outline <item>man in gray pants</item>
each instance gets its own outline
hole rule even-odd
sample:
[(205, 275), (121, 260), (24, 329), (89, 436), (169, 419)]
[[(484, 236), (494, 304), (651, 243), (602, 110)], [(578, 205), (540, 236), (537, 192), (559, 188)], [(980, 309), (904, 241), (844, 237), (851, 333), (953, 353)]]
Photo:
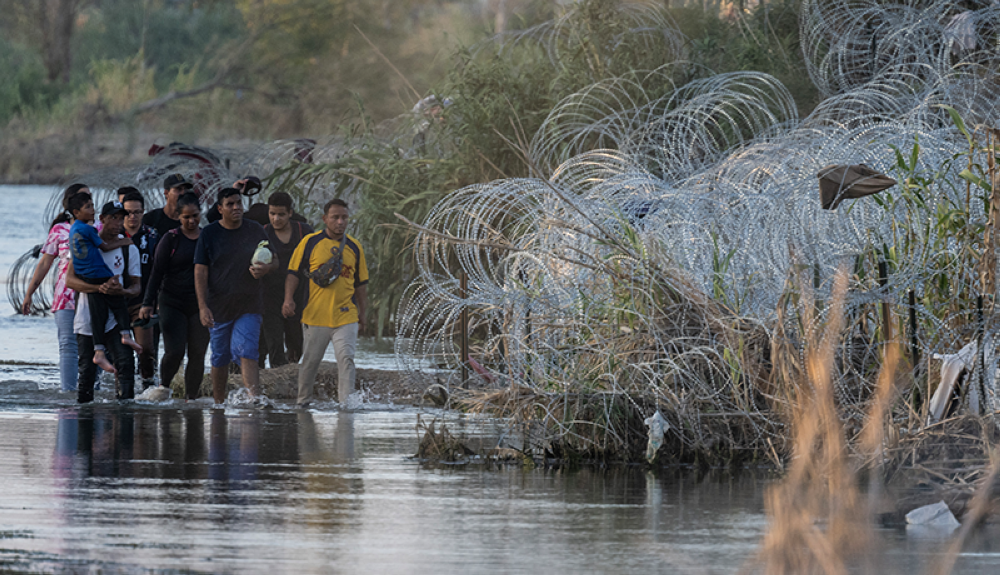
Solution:
[(300, 241), (289, 262), (282, 313), (287, 318), (296, 313), (294, 296), (300, 281), (308, 280), (308, 297), (302, 316), (304, 334), (302, 363), (299, 371), (297, 404), (306, 406), (313, 401), (316, 373), (328, 345), (332, 342), (338, 367), (338, 400), (344, 407), (355, 388), (355, 371), (354, 358), (358, 333), (365, 325), (368, 273), (364, 251), (356, 239), (346, 234), (348, 211), (347, 203), (340, 199), (333, 199), (324, 206), (324, 230), (307, 235)]

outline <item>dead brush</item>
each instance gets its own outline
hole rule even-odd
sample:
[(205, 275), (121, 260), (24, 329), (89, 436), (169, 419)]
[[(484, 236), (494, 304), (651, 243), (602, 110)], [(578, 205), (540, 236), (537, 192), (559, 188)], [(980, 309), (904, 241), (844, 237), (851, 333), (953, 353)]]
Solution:
[(422, 433), (416, 456), (421, 459), (443, 462), (457, 462), (464, 461), (476, 453), (468, 447), (459, 439), (452, 435), (445, 424), (441, 423), (439, 429), (437, 419), (432, 420), (429, 424), (425, 424), (418, 415), (416, 427), (418, 434)]
[[(949, 418), (923, 428), (917, 432), (902, 436), (897, 443), (886, 451), (886, 478), (901, 487), (933, 488), (935, 495), (950, 498), (964, 494), (966, 498), (970, 496), (978, 483), (988, 472), (993, 454), (993, 447), (1000, 438), (1000, 432), (994, 422), (969, 414)], [(955, 505), (952, 510), (959, 509), (965, 506)], [(953, 492), (950, 496), (944, 492)]]
[(511, 429), (520, 429), (534, 457), (572, 454), (603, 458), (628, 459), (630, 454), (640, 453), (643, 446), (639, 439), (644, 435), (641, 411), (622, 394), (608, 393), (561, 393), (542, 392), (526, 386), (513, 385), (504, 389), (488, 391), (456, 391), (453, 401), (460, 407), (472, 413), (485, 414), (502, 414), (510, 423)]
[(778, 462), (780, 457), (774, 446), (783, 424), (771, 415), (769, 399), (762, 392), (770, 367), (764, 359), (770, 343), (765, 326), (733, 315), (675, 272), (662, 270), (656, 285), (637, 274), (615, 311), (634, 320), (629, 324), (619, 321), (575, 325), (568, 323), (534, 330), (534, 338), (562, 341), (559, 355), (550, 354), (552, 348), (526, 353), (528, 368), (508, 380), (505, 389), (453, 390), (453, 404), (461, 409), (509, 418), (514, 425), (538, 424), (547, 431), (547, 443), (560, 453), (603, 459), (626, 460), (641, 459), (646, 438), (645, 418), (659, 409), (673, 427), (666, 447), (672, 460), (719, 465), (756, 458)]
[[(837, 345), (842, 333), (847, 274), (842, 271), (837, 276), (825, 327), (805, 335), (804, 364), (786, 364), (784, 373), (797, 379), (787, 380), (784, 401), (791, 413), (791, 459), (785, 478), (768, 492), (765, 501), (771, 523), (760, 552), (746, 570), (774, 575), (816, 573), (848, 573), (848, 558), (864, 556), (872, 540), (872, 507), (860, 491), (860, 472), (864, 469), (879, 468), (882, 462), (883, 422), (895, 390), (895, 367), (898, 360), (898, 349), (890, 347), (878, 381), (877, 398), (870, 407), (868, 423), (857, 446), (862, 458), (851, 458), (845, 431), (834, 399), (835, 358)], [(802, 289), (801, 312), (804, 325), (813, 325), (815, 309), (810, 290)]]
[(493, 390), (453, 390), (452, 404), (458, 408), (473, 413), (505, 417), (513, 428), (532, 428), (534, 435), (545, 437), (534, 444), (545, 448), (534, 453), (539, 457), (549, 455), (625, 461), (641, 460), (646, 440), (645, 417), (659, 409), (673, 428), (666, 439), (664, 450), (673, 462), (696, 462), (707, 465), (737, 464), (754, 459), (766, 459), (778, 464), (781, 458), (774, 446), (781, 443), (771, 441), (772, 433), (763, 433), (761, 429), (778, 429), (781, 425), (761, 411), (720, 410), (717, 403), (686, 401), (681, 396), (676, 403), (664, 401), (663, 397), (645, 390), (630, 392), (599, 391), (583, 392), (553, 392), (516, 384), (506, 388)]

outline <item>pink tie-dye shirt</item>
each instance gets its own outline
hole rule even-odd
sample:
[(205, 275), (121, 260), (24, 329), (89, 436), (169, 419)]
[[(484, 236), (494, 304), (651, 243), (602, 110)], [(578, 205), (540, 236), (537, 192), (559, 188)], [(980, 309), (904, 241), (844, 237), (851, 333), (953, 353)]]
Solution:
[(52, 307), (52, 311), (66, 310), (75, 310), (75, 292), (66, 287), (66, 276), (71, 257), (69, 249), (69, 231), (72, 224), (63, 222), (57, 224), (50, 229), (47, 239), (42, 248), (42, 253), (56, 256), (58, 263), (54, 294)]

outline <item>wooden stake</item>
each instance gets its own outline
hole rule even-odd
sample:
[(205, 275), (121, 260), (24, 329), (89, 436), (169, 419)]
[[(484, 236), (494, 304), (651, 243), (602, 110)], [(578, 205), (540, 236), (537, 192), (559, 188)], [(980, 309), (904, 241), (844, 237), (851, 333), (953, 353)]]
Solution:
[[(461, 349), (462, 383), (463, 388), (467, 386), (469, 378), (469, 347), (468, 326), (469, 320), (467, 304), (463, 304), (462, 310), (460, 316)], [(467, 272), (462, 272), (460, 276), (460, 296), (464, 301), (468, 296), (468, 287)]]
[[(887, 299), (883, 299), (882, 306), (883, 334), (883, 341), (887, 343), (891, 342), (893, 338), (893, 332), (891, 310)], [(879, 284), (883, 289), (887, 284), (887, 262), (883, 261), (879, 261), (878, 265), (879, 275)]]
[(918, 346), (918, 340), (916, 314), (916, 306), (915, 293), (912, 289), (908, 291), (909, 317), (909, 328), (910, 334), (911, 356), (912, 364), (914, 368), (914, 378), (916, 376), (920, 366), (920, 354)]

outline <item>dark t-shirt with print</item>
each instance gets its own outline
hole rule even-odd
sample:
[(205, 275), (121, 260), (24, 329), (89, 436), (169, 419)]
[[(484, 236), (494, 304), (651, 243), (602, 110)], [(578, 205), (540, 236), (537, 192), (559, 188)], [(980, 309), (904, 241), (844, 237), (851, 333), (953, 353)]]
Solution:
[(168, 232), (173, 229), (180, 227), (180, 221), (172, 219), (165, 214), (163, 208), (159, 208), (146, 213), (143, 217), (142, 224), (147, 225), (156, 230), (158, 237), (162, 237)]
[(262, 314), (262, 281), (253, 278), (249, 271), (252, 257), (260, 241), (268, 239), (262, 226), (255, 222), (243, 219), (240, 227), (234, 230), (225, 229), (219, 221), (209, 225), (202, 230), (195, 251), (194, 264), (208, 265), (208, 305), (217, 323), (232, 321), (242, 315), (250, 313)]
[(153, 227), (146, 225), (141, 225), (139, 229), (131, 238), (139, 253), (141, 265), (141, 291), (136, 297), (129, 300), (129, 306), (138, 305), (142, 304), (144, 296), (152, 270), (154, 256), (159, 237), (158, 233)]

